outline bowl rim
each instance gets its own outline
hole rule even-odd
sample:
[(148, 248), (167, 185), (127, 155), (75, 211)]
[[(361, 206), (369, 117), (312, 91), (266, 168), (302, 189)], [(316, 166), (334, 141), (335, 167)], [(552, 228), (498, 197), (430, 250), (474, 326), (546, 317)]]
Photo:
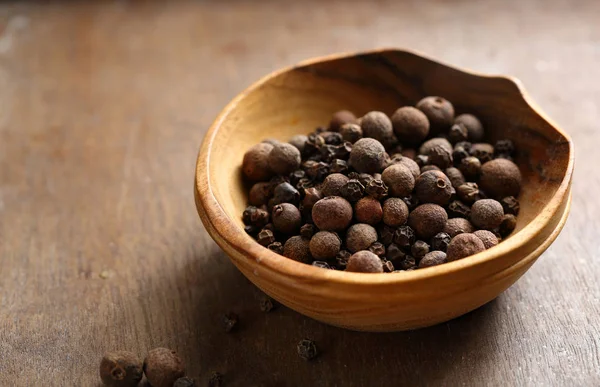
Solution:
[[(201, 219), (212, 238), (217, 241), (216, 234), (228, 245), (247, 258), (249, 262), (259, 264), (261, 268), (280, 273), (299, 279), (330, 281), (356, 285), (388, 284), (414, 282), (429, 278), (445, 276), (488, 262), (494, 261), (524, 246), (546, 227), (568, 197), (574, 166), (574, 149), (573, 142), (569, 135), (546, 115), (527, 93), (520, 80), (511, 76), (486, 74), (451, 65), (414, 50), (391, 48), (381, 48), (372, 50), (341, 53), (317, 57), (302, 61), (295, 65), (285, 67), (262, 77), (233, 98), (217, 116), (205, 135), (197, 157), (194, 189), (197, 209)], [(451, 69), (457, 71), (483, 78), (494, 79), (503, 79), (513, 84), (529, 108), (566, 139), (569, 152), (567, 169), (555, 193), (539, 213), (545, 216), (538, 215), (527, 225), (505, 241), (490, 249), (463, 259), (398, 275), (347, 272), (335, 270), (327, 270), (298, 262), (280, 255), (260, 245), (240, 228), (226, 213), (214, 195), (210, 180), (210, 160), (212, 152), (212, 145), (224, 120), (246, 96), (270, 80), (288, 71), (318, 63), (359, 56), (385, 53), (399, 53), (412, 55)], [(524, 259), (527, 255), (517, 261)]]

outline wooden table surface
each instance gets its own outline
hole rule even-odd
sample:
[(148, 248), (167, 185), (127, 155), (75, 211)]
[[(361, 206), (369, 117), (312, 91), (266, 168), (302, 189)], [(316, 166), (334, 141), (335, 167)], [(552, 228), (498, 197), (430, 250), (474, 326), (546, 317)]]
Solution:
[[(97, 386), (97, 367), (103, 351), (126, 348), (143, 356), (150, 347), (165, 346), (178, 350), (187, 363), (189, 372), (204, 387), (212, 371), (224, 373), (226, 386), (308, 386), (453, 385), (600, 386), (600, 218), (598, 165), (600, 160), (600, 3), (559, 1), (436, 2), (238, 1), (154, 2), (55, 2), (46, 5), (1, 3), (0, 14), (0, 386)], [(445, 324), (412, 332), (388, 334), (357, 333), (326, 326), (284, 308), (265, 314), (258, 307), (259, 292), (239, 273), (204, 231), (194, 205), (192, 185), (197, 149), (209, 124), (223, 106), (251, 82), (275, 69), (314, 56), (385, 46), (412, 48), (454, 64), (485, 72), (510, 74), (520, 78), (542, 108), (571, 134), (577, 146), (571, 217), (559, 238), (518, 283), (485, 307)], [(315, 362), (305, 362), (296, 356), (295, 344), (304, 337), (315, 339), (323, 353)], [(234, 310), (241, 318), (238, 331), (226, 335), (220, 325), (221, 314)]]

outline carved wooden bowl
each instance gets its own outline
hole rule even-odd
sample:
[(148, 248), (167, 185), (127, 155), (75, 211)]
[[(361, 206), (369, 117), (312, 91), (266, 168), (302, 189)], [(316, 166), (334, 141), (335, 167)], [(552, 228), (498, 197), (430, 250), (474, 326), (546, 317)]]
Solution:
[[(319, 58), (273, 73), (260, 80), (233, 99), (219, 115), (207, 133), (198, 155), (195, 186), (196, 207), (208, 232), (243, 274), (266, 293), (290, 308), (325, 323), (356, 330), (375, 331), (398, 331), (429, 326), (460, 316), (492, 300), (519, 279), (556, 238), (565, 223), (570, 208), (570, 191), (573, 168), (573, 145), (568, 135), (549, 120), (535, 105), (518, 80), (502, 76), (487, 76), (455, 68), (411, 52), (399, 50), (380, 50), (368, 52)], [(481, 119), (492, 141), (505, 138), (513, 140), (518, 150), (517, 162), (523, 174), (523, 188), (520, 197), (521, 210), (515, 232), (496, 247), (467, 258), (435, 267), (400, 273), (369, 274), (327, 270), (296, 262), (276, 254), (258, 244), (244, 232), (241, 216), (247, 201), (247, 188), (242, 181), (240, 168), (244, 151), (267, 137), (286, 141), (294, 134), (307, 133), (327, 123), (332, 113), (341, 109), (351, 109), (359, 116), (373, 109), (390, 114), (402, 105), (413, 105), (421, 98), (429, 95), (443, 96), (454, 104), (457, 113), (473, 113)]]

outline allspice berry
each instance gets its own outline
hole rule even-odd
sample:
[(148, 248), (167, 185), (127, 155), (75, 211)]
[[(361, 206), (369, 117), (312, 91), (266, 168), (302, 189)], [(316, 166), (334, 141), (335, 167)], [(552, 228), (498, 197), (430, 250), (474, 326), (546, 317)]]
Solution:
[(353, 144), (364, 136), (361, 128), (359, 125), (352, 123), (348, 123), (343, 125), (340, 129), (340, 134), (342, 135), (342, 139), (349, 142)]
[(464, 233), (472, 233), (475, 231), (475, 227), (471, 223), (469, 220), (462, 218), (453, 218), (448, 220), (444, 228), (443, 232), (448, 234), (452, 237)]
[(283, 255), (286, 257), (299, 262), (306, 263), (311, 263), (311, 252), (309, 246), (310, 240), (299, 235), (290, 238), (286, 241), (283, 247)]
[(415, 144), (420, 142), (428, 136), (430, 125), (427, 116), (419, 110), (410, 106), (398, 108), (391, 118), (393, 129), (400, 142), (408, 144)]
[(299, 209), (292, 204), (288, 203), (283, 203), (277, 205), (273, 207), (272, 214), (272, 221), (276, 230), (282, 233), (287, 234), (292, 234), (296, 233), (302, 224), (302, 220), (301, 215)]
[(469, 156), (462, 159), (458, 167), (459, 169), (464, 175), (468, 179), (474, 180), (478, 178), (481, 172), (481, 163), (477, 157)]
[(436, 266), (447, 262), (447, 257), (446, 253), (442, 251), (437, 250), (426, 254), (420, 261), (418, 267), (421, 268)]
[(351, 112), (347, 110), (341, 110), (334, 113), (329, 124), (329, 131), (338, 131), (345, 124), (352, 124), (356, 123), (356, 116)]
[(504, 214), (502, 206), (498, 201), (491, 199), (483, 199), (475, 202), (472, 206), (470, 219), (473, 225), (480, 229), (492, 230), (498, 227), (502, 221)]
[(349, 164), (360, 173), (369, 173), (371, 174), (380, 172), (383, 169), (386, 158), (386, 154), (384, 146), (378, 141), (372, 138), (362, 138), (353, 145), (349, 158)]
[(488, 249), (495, 246), (499, 243), (498, 239), (495, 234), (490, 231), (486, 230), (478, 230), (472, 233), (477, 236), (483, 243), (486, 249)]
[(144, 363), (143, 368), (145, 374), (148, 381), (152, 387), (172, 387), (175, 381), (179, 378), (185, 376), (185, 367), (183, 362), (176, 352), (166, 348), (156, 348), (149, 351)]
[(371, 225), (375, 225), (379, 223), (382, 219), (383, 214), (383, 210), (381, 204), (378, 200), (371, 197), (365, 197), (357, 201), (354, 207), (354, 214), (357, 221), (361, 223), (365, 223)]
[(455, 189), (466, 182), (465, 178), (461, 171), (458, 168), (452, 167), (445, 169), (445, 173), (448, 178), (451, 182), (452, 185)]
[(451, 166), (453, 162), (452, 151), (448, 151), (445, 147), (441, 146), (436, 146), (431, 149), (428, 154), (428, 160), (430, 164), (435, 165), (442, 169), (447, 168)]
[(504, 238), (508, 236), (516, 227), (516, 225), (517, 221), (515, 216), (511, 214), (507, 214), (503, 216), (503, 218), (499, 227), (499, 231), (500, 235)]
[(426, 242), (419, 240), (417, 240), (411, 247), (411, 253), (415, 258), (420, 259), (430, 252), (430, 246)]
[(310, 188), (305, 189), (305, 195), (303, 200), (302, 201), (302, 206), (306, 209), (311, 211), (315, 203), (323, 198), (322, 194), (318, 189), (314, 187), (310, 187)]
[(461, 114), (455, 118), (454, 123), (457, 124), (461, 124), (465, 126), (468, 133), (468, 137), (469, 141), (474, 142), (478, 142), (482, 140), (484, 136), (484, 130), (482, 124), (478, 118), (471, 114)]
[(392, 165), (398, 164), (402, 165), (408, 169), (412, 174), (415, 179), (420, 175), (420, 167), (415, 161), (410, 158), (398, 154), (389, 160), (388, 167)]
[(347, 230), (346, 237), (346, 246), (349, 251), (353, 253), (362, 250), (367, 250), (373, 243), (377, 241), (378, 237), (377, 232), (373, 227), (367, 224), (358, 223), (353, 225)]
[(454, 114), (455, 114), (453, 105), (447, 100), (438, 96), (430, 96), (424, 98), (417, 103), (416, 108), (422, 111), (427, 117), (429, 121), (431, 133), (435, 134), (447, 131), (450, 128), (454, 121)]
[(249, 192), (248, 198), (249, 200), (249, 204), (255, 206), (261, 206), (267, 203), (273, 194), (273, 185), (269, 182), (258, 182), (252, 186)]
[(295, 147), (302, 153), (304, 150), (305, 145), (308, 139), (309, 138), (305, 135), (300, 134), (298, 135), (294, 135), (294, 136), (290, 138), (289, 143)]
[(337, 234), (332, 232), (324, 231), (320, 231), (313, 236), (310, 241), (310, 252), (313, 258), (317, 260), (327, 260), (334, 259), (339, 252), (341, 247), (341, 241)]
[(364, 250), (365, 251), (359, 251), (352, 255), (349, 259), (346, 267), (346, 271), (352, 272), (371, 273), (383, 273), (383, 264), (380, 258), (372, 252)]
[(353, 211), (352, 206), (348, 201), (341, 197), (335, 196), (330, 196), (322, 199), (315, 203), (312, 210), (312, 218), (314, 223), (320, 230), (327, 231), (342, 231), (347, 228), (351, 221), (353, 216)]
[(427, 203), (429, 204), (422, 204), (410, 213), (408, 221), (409, 226), (414, 230), (420, 239), (428, 240), (436, 234), (444, 230), (444, 228), (448, 219), (448, 216), (444, 208), (436, 204)]
[(349, 181), (348, 177), (340, 173), (332, 173), (326, 177), (321, 187), (321, 190), (324, 196), (340, 196), (341, 191), (340, 191), (343, 186)]
[(385, 169), (382, 174), (382, 180), (388, 188), (388, 191), (391, 196), (402, 197), (408, 196), (412, 191), (415, 186), (415, 180), (413, 174), (408, 168), (401, 164), (394, 164)]
[(474, 143), (471, 148), (470, 153), (473, 156), (478, 158), (482, 162), (480, 163), (485, 163), (493, 159), (494, 153), (494, 148), (491, 144), (487, 143)]
[(466, 127), (462, 124), (454, 124), (450, 129), (448, 136), (449, 141), (454, 144), (458, 142), (465, 141), (468, 139), (468, 131)]
[(417, 179), (415, 185), (415, 192), (418, 199), (421, 203), (432, 203), (444, 206), (449, 203), (453, 192), (453, 188), (451, 183), (447, 176), (443, 172), (432, 170), (422, 173)]
[(496, 198), (503, 198), (509, 196), (516, 196), (520, 193), (522, 179), (521, 174), (517, 165), (508, 159), (499, 158), (486, 162), (481, 168), (481, 177), (479, 183), (481, 188), (489, 195)]
[(383, 205), (383, 221), (386, 225), (395, 227), (406, 223), (409, 214), (409, 210), (406, 204), (402, 199), (398, 198), (388, 198)]
[(431, 150), (432, 149), (438, 146), (442, 147), (451, 153), (452, 153), (453, 149), (452, 145), (450, 143), (446, 138), (437, 137), (426, 141), (420, 146), (419, 150), (419, 154), (424, 155), (428, 155)]
[(143, 376), (142, 361), (133, 353), (125, 351), (106, 352), (101, 361), (99, 370), (102, 383), (107, 386), (116, 387), (134, 387), (138, 385)]
[(377, 111), (371, 111), (362, 117), (361, 124), (361, 128), (365, 137), (369, 137), (377, 140), (382, 143), (384, 142), (393, 135), (393, 129), (391, 121), (385, 113)]
[(411, 148), (406, 148), (401, 150), (401, 155), (414, 161), (414, 160), (417, 156), (417, 153), (415, 149)]
[(270, 168), (276, 173), (280, 175), (287, 175), (299, 168), (301, 163), (301, 155), (299, 150), (293, 145), (286, 143), (280, 143), (273, 146), (273, 148), (270, 152), (267, 161)]
[(479, 188), (477, 184), (473, 182), (469, 182), (461, 185), (457, 187), (456, 192), (459, 199), (465, 203), (471, 204), (480, 199), (480, 193)]
[(480, 238), (475, 235), (471, 233), (464, 233), (456, 236), (452, 239), (448, 247), (446, 252), (448, 261), (453, 261), (467, 257), (483, 251), (486, 249), (483, 243)]
[(273, 174), (268, 162), (269, 155), (273, 148), (273, 145), (266, 143), (260, 143), (251, 147), (244, 155), (242, 165), (242, 170), (245, 177), (252, 181), (264, 181), (269, 179)]

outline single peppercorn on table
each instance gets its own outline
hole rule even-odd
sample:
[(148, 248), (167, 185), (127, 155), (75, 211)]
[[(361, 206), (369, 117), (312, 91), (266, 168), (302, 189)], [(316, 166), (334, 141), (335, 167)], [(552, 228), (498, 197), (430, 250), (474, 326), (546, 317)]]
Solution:
[[(599, 385), (597, 339), (600, 335), (600, 266), (597, 261), (600, 206), (597, 195), (600, 185), (597, 169), (600, 116), (598, 94), (598, 2), (516, 1), (501, 2), (326, 2), (310, 0), (303, 2), (103, 2), (1, 3), (0, 8), (0, 118), (0, 386), (95, 386), (101, 383), (97, 368), (105, 351), (128, 350), (143, 358), (152, 347), (174, 348), (186, 362), (188, 374), (203, 386), (216, 371), (223, 375), (223, 386), (381, 386), (393, 381), (407, 385)], [(571, 215), (561, 235), (519, 282), (489, 304), (461, 318), (424, 330), (391, 334), (356, 333), (327, 326), (282, 307), (263, 313), (260, 295), (234, 267), (205, 232), (194, 208), (191, 182), (198, 145), (215, 116), (230, 99), (256, 79), (272, 71), (310, 57), (377, 46), (414, 47), (447, 62), (484, 72), (512, 74), (520, 78), (543, 109), (570, 133), (578, 150)], [(313, 340), (321, 354), (309, 363), (298, 356), (297, 345), (303, 338)], [(235, 312), (240, 320), (230, 333), (223, 332), (222, 317)]]

